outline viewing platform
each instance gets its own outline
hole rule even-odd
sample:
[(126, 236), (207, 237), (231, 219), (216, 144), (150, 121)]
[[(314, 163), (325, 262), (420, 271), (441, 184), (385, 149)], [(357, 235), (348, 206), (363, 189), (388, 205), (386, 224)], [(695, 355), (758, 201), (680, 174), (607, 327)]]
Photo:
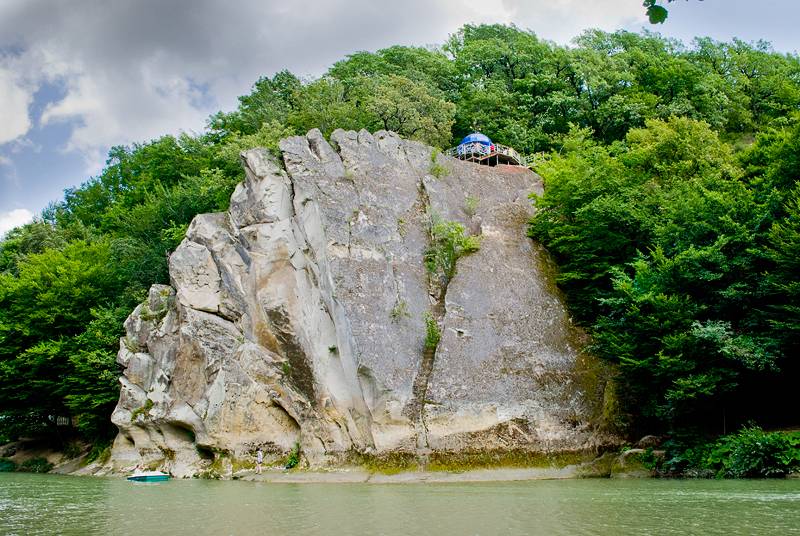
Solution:
[(527, 160), (513, 148), (492, 142), (488, 137), (480, 133), (476, 132), (465, 137), (458, 146), (448, 150), (445, 154), (452, 157), (482, 165), (494, 166), (500, 164), (528, 167)]

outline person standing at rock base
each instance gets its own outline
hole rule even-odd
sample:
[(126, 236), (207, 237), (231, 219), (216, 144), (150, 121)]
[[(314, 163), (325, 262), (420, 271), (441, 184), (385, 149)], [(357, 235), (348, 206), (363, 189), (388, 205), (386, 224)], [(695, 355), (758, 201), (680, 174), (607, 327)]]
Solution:
[(259, 447), (256, 452), (256, 474), (261, 474), (262, 472), (263, 453), (261, 448)]

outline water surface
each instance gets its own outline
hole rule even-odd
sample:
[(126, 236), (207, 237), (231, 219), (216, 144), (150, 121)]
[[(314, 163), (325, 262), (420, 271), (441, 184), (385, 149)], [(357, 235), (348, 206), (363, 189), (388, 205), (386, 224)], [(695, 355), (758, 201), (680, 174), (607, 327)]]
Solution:
[(163, 534), (220, 535), (261, 534), (303, 536), (308, 535), (382, 535), (431, 534), (435, 536), (464, 535), (623, 535), (627, 534), (772, 535), (800, 534), (800, 480), (753, 481), (597, 480), (537, 481), (506, 483), (424, 484), (289, 484), (177, 480), (161, 483), (130, 483), (122, 479), (21, 474), (0, 474), (0, 534)]

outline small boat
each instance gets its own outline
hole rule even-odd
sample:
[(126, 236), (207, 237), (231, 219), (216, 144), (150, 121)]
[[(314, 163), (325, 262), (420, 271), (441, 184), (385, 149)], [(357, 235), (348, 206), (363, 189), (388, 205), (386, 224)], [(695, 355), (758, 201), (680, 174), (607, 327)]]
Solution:
[(136, 472), (132, 475), (127, 477), (127, 480), (137, 482), (154, 482), (165, 481), (170, 479), (170, 475), (166, 473), (159, 471), (143, 471), (139, 472)]

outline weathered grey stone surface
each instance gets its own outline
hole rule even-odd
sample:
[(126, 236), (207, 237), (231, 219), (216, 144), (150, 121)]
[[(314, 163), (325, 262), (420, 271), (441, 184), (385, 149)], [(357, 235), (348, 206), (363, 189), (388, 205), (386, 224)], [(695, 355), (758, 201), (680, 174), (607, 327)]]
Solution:
[[(298, 444), (311, 466), (340, 462), (353, 453), (508, 450), (548, 451), (589, 449), (613, 439), (602, 432), (603, 367), (582, 352), (583, 336), (570, 322), (545, 252), (524, 234), (532, 210), (528, 194), (541, 189), (541, 179), (527, 169), (502, 166), (490, 168), (438, 156), (447, 173), (431, 176), (431, 148), (386, 132), (334, 132), (329, 144), (317, 130), (281, 142), (283, 167), (261, 148), (242, 153), (246, 177), (233, 193), (228, 213), (198, 215), (170, 260), (171, 286), (153, 286), (148, 299), (129, 316), (117, 361), (126, 368), (119, 403), (112, 417), (120, 432), (112, 451), (116, 471), (140, 464), (160, 466), (184, 477), (208, 470), (216, 462), (246, 457), (259, 445), (278, 459)], [(459, 260), (456, 274), (443, 293), (424, 266), (432, 216), (457, 221), (482, 240), (480, 251)], [(443, 333), (438, 348), (424, 359), (425, 312), (433, 312)]]

